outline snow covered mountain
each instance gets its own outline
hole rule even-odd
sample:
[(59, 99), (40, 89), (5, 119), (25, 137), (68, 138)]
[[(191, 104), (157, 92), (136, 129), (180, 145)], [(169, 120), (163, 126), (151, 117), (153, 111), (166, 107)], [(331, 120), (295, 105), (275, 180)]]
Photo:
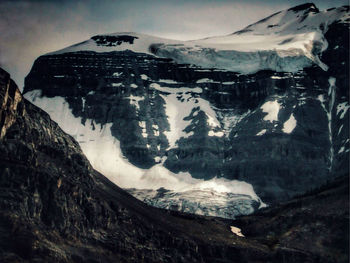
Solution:
[(337, 21), (345, 22), (350, 17), (346, 7), (336, 8), (320, 12), (314, 4), (305, 4), (276, 13), (230, 35), (191, 41), (179, 41), (166, 39), (135, 33), (118, 33), (93, 37), (89, 40), (53, 53), (58, 54), (81, 51), (107, 52), (129, 50), (140, 53), (154, 54), (160, 57), (171, 58), (178, 63), (194, 64), (202, 67), (217, 68), (240, 72), (245, 74), (254, 73), (260, 70), (269, 69), (282, 72), (295, 72), (315, 63), (325, 70), (329, 67), (319, 60), (319, 55), (329, 46), (323, 34), (328, 31), (328, 26)]
[(94, 168), (139, 198), (155, 206), (195, 213), (228, 217), (251, 212), (267, 203), (286, 199), (321, 184), (331, 177), (348, 171), (349, 133), (348, 49), (349, 29), (349, 7), (341, 7), (320, 12), (313, 4), (305, 4), (272, 15), (231, 35), (192, 41), (167, 40), (136, 33), (119, 33), (95, 36), (89, 40), (38, 58), (25, 81), (24, 96), (44, 110), (68, 133), (74, 136)]

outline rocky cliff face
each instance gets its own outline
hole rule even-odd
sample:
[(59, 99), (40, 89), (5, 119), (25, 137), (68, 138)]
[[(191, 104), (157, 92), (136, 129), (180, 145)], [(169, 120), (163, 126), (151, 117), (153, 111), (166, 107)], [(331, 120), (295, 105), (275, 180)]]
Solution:
[[(284, 200), (325, 182), (330, 178), (348, 171), (349, 153), (349, 94), (348, 87), (349, 79), (348, 42), (349, 36), (348, 17), (349, 11), (347, 7), (321, 12), (311, 4), (275, 14), (230, 36), (234, 38), (261, 32), (272, 38), (279, 36), (277, 46), (283, 49), (280, 53), (272, 55), (259, 50), (252, 54), (242, 49), (239, 54), (219, 50), (221, 46), (207, 47), (213, 39), (194, 42), (192, 47), (187, 43), (172, 42), (157, 44), (165, 41), (131, 33), (117, 34), (113, 36), (98, 36), (64, 50), (38, 58), (26, 79), (24, 93), (32, 102), (46, 110), (66, 131), (75, 137), (94, 167), (123, 188), (137, 188), (128, 191), (151, 204), (177, 210), (229, 217), (249, 213), (263, 204)], [(260, 71), (243, 74), (225, 68), (225, 58), (230, 57), (234, 63), (245, 66), (247, 56), (260, 65)], [(229, 210), (212, 209), (206, 210), (200, 207), (208, 207), (207, 198), (201, 198), (203, 190), (207, 190), (219, 200), (232, 205)], [(288, 50), (290, 43), (298, 43), (300, 34), (305, 37), (309, 34), (315, 37), (299, 49)], [(210, 67), (197, 57), (217, 61), (221, 68)], [(276, 24), (281, 15), (288, 22)], [(231, 207), (238, 207), (233, 214)], [(291, 34), (289, 38), (280, 32)], [(293, 69), (285, 65), (297, 65)], [(234, 197), (226, 195), (233, 192)], [(183, 64), (189, 61), (195, 64)]]
[(0, 137), (1, 138), (5, 136), (8, 128), (15, 122), (17, 114), (24, 115), (24, 110), (23, 105), (22, 96), (16, 86), (12, 81), (9, 74), (2, 70), (0, 73), (0, 84), (2, 89), (1, 91), (0, 104), (2, 109), (1, 113), (0, 118), (1, 123)]
[[(245, 217), (235, 221), (204, 217), (157, 209), (146, 205), (131, 196), (94, 170), (83, 154), (78, 144), (73, 138), (62, 131), (57, 124), (50, 119), (49, 115), (23, 98), (7, 73), (0, 69), (0, 110), (2, 135), (0, 139), (0, 262), (182, 262), (348, 262), (348, 247), (349, 203), (348, 175), (318, 190), (274, 208), (262, 211), (255, 216)], [(229, 231), (231, 226), (241, 227), (245, 237), (239, 236)], [(237, 233), (236, 228), (231, 228), (233, 232)]]

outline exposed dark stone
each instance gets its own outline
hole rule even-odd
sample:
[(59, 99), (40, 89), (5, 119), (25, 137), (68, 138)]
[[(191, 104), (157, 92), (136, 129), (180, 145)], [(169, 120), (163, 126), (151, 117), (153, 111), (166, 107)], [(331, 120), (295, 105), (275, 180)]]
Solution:
[(304, 3), (306, 4), (302, 4), (289, 9), (288, 8), (288, 12), (290, 10), (296, 12), (305, 10), (309, 12), (319, 13), (319, 9), (314, 5), (316, 4), (310, 3)]
[(126, 43), (133, 44), (135, 39), (138, 39), (138, 37), (131, 36), (127, 35), (111, 36), (105, 35), (96, 35), (98, 36), (94, 36), (90, 39), (92, 39), (96, 42), (98, 46), (115, 46), (120, 45), (124, 42)]

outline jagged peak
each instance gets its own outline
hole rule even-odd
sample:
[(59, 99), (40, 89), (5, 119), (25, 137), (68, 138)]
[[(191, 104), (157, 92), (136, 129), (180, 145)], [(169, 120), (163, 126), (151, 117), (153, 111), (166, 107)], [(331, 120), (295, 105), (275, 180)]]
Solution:
[(311, 3), (307, 3), (296, 6), (289, 9), (287, 10), (290, 11), (298, 12), (301, 11), (306, 11), (318, 13), (319, 11), (319, 10), (316, 6), (315, 4), (310, 2)]

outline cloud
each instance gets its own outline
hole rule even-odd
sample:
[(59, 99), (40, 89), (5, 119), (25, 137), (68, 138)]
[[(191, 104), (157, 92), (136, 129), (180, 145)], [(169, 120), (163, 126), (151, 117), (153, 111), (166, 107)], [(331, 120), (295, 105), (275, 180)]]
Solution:
[(195, 4), (190, 5), (186, 5), (186, 8), (178, 6), (173, 6), (172, 8), (162, 7), (157, 8), (158, 16), (153, 18), (153, 26), (148, 28), (143, 25), (142, 30), (147, 33), (160, 35), (164, 37), (174, 38), (184, 40), (201, 38), (225, 34), (229, 34), (241, 29), (249, 24), (274, 12), (284, 8), (283, 6), (277, 6), (273, 8), (269, 6), (257, 6), (249, 4), (240, 3), (232, 4), (220, 4), (210, 3), (212, 4), (196, 6)]
[(23, 84), (23, 78), (29, 71), (34, 59), (40, 55), (57, 49), (85, 38), (89, 36), (89, 32), (80, 26), (83, 19), (84, 10), (80, 8), (77, 12), (67, 10), (62, 14), (60, 10), (54, 4), (48, 3), (43, 4), (35, 2), (33, 3), (16, 3), (0, 4), (0, 11), (1, 15), (0, 22), (0, 31), (1, 35), (0, 44), (0, 65), (10, 72), (19, 85)]

